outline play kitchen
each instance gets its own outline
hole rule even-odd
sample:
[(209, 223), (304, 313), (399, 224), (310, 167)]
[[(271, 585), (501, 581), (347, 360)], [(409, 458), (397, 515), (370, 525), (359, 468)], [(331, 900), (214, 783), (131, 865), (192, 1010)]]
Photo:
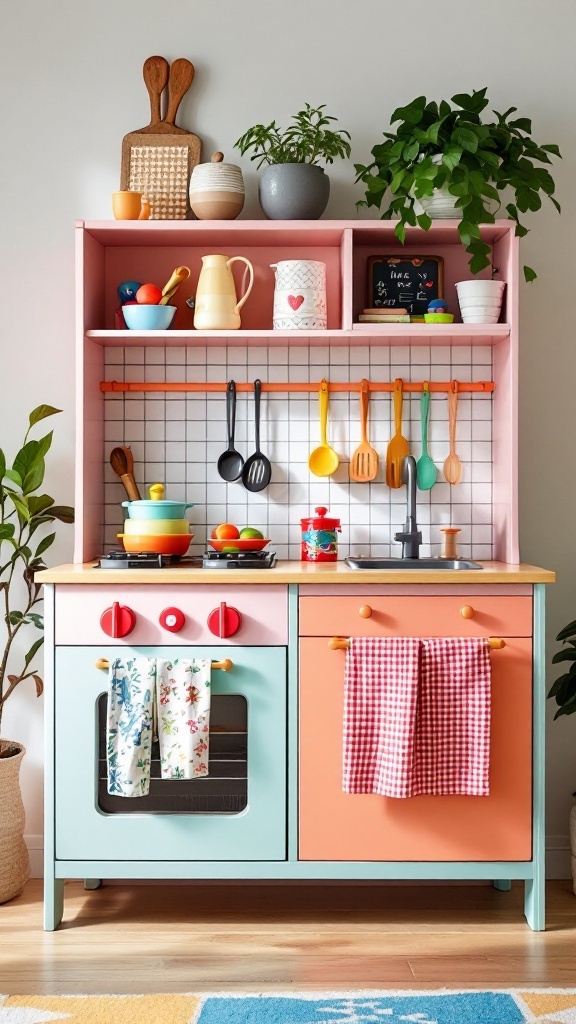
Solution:
[[(232, 222), (79, 223), (77, 487), (75, 563), (38, 573), (47, 605), (47, 742), (46, 928), (56, 928), (63, 915), (63, 880), (82, 877), (94, 889), (102, 879), (488, 879), (505, 890), (513, 879), (525, 882), (525, 912), (531, 928), (544, 928), (543, 769), (543, 593), (554, 574), (519, 561), (517, 474), (517, 240), (506, 222), (481, 227), (506, 283), (502, 323), (435, 320), (358, 321), (373, 300), (370, 258), (393, 258), (399, 247), (389, 222)], [(466, 254), (454, 225), (429, 231), (426, 244), (444, 264), (441, 301), (457, 309), (456, 283), (466, 277)], [(171, 281), (178, 285), (177, 311), (168, 330), (114, 327), (121, 281), (127, 309), (161, 306)], [(305, 299), (291, 313), (319, 316), (325, 288), (325, 327), (279, 326), (280, 305), (300, 290)], [(407, 753), (403, 768), (394, 759), (392, 742), (372, 761), (362, 720), (377, 723), (376, 735), (393, 733)], [(302, 260), (325, 267), (319, 283), (279, 283)], [(228, 318), (225, 327), (192, 324), (196, 315)], [(148, 304), (135, 298), (142, 286), (157, 282), (158, 292)], [(410, 245), (419, 260), (428, 254), (416, 228)], [(393, 279), (378, 265), (378, 281)]]

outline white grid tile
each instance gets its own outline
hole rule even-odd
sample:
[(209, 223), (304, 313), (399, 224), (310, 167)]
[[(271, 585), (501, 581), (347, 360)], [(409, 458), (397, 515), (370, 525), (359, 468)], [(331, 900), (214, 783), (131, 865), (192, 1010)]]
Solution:
[[(105, 395), (105, 501), (103, 529), (106, 547), (117, 547), (124, 516), (124, 491), (108, 463), (111, 446), (126, 443), (133, 445), (136, 475), (142, 495), (155, 480), (166, 482), (168, 497), (195, 502), (189, 515), (195, 535), (191, 552), (201, 552), (214, 525), (224, 521), (256, 526), (272, 538), (278, 557), (300, 558), (300, 520), (322, 504), (328, 507), (331, 515), (341, 519), (340, 554), (360, 553), (386, 556), (400, 553), (392, 535), (404, 526), (406, 489), (389, 490), (385, 483), (386, 446), (394, 429), (392, 395), (380, 392), (371, 396), (369, 435), (379, 454), (378, 475), (370, 485), (349, 482), (349, 460), (360, 439), (358, 395), (338, 392), (330, 396), (329, 439), (340, 455), (340, 465), (331, 479), (314, 477), (308, 467), (308, 454), (320, 441), (317, 394), (263, 394), (261, 409), (261, 442), (273, 464), (272, 482), (264, 493), (251, 494), (238, 482), (226, 484), (218, 475), (217, 459), (227, 446), (225, 393), (134, 393)], [(294, 346), (106, 349), (106, 379), (160, 381), (281, 381), (359, 381), (363, 376), (375, 381), (412, 380), (489, 379), (493, 373), (491, 347), (364, 346), (352, 347)], [(459, 395), (456, 450), (462, 462), (462, 481), (450, 487), (442, 473), (448, 450), (447, 395), (431, 394), (428, 449), (438, 468), (438, 483), (428, 492), (418, 492), (418, 517), (423, 536), (422, 555), (441, 553), (441, 526), (459, 526), (459, 550), (462, 557), (493, 558), (492, 481), (492, 406), (490, 394)], [(254, 450), (253, 401), (250, 393), (238, 395), (235, 445), (246, 459)], [(403, 407), (403, 430), (417, 459), (421, 452), (420, 395), (406, 395)]]

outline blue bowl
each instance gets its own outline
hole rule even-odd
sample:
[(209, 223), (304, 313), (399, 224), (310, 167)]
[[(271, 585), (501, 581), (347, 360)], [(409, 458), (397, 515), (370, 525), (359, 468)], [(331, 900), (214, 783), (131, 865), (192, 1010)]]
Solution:
[(122, 305), (122, 310), (127, 327), (131, 330), (143, 331), (148, 330), (166, 330), (170, 327), (176, 311), (176, 307), (168, 305), (140, 304)]

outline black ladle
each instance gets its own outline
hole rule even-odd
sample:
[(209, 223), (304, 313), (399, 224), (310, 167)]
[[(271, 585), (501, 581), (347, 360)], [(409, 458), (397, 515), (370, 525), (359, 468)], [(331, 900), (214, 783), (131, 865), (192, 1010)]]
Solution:
[(254, 383), (255, 440), (256, 449), (254, 454), (250, 456), (244, 465), (242, 473), (242, 481), (247, 491), (257, 492), (265, 489), (270, 482), (272, 469), (271, 464), (267, 457), (263, 455), (260, 449), (260, 410), (261, 382), (258, 378)]
[(228, 384), (226, 402), (226, 407), (228, 438), (228, 449), (222, 453), (218, 460), (217, 467), (219, 474), (225, 481), (230, 482), (238, 480), (242, 474), (244, 463), (243, 457), (234, 449), (234, 443), (236, 408), (236, 386), (234, 381), (230, 380)]

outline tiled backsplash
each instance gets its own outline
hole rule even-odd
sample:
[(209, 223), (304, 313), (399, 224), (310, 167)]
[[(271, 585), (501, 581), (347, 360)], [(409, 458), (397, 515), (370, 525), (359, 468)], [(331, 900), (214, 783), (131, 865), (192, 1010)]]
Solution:
[[(188, 513), (195, 535), (189, 552), (200, 554), (213, 527), (223, 521), (257, 528), (270, 538), (279, 558), (300, 558), (300, 519), (311, 514), (316, 506), (325, 505), (342, 523), (338, 554), (400, 555), (401, 549), (392, 537), (404, 524), (407, 489), (389, 490), (384, 481), (386, 446), (395, 428), (391, 393), (371, 395), (369, 437), (379, 454), (379, 477), (368, 485), (348, 481), (349, 460), (360, 439), (359, 394), (331, 393), (328, 438), (342, 459), (333, 478), (319, 479), (308, 470), (308, 454), (319, 443), (318, 396), (299, 393), (275, 393), (262, 395), (261, 445), (273, 464), (271, 485), (262, 493), (248, 493), (240, 482), (225, 484), (217, 473), (217, 459), (227, 446), (225, 393), (137, 392), (105, 395), (105, 549), (122, 546), (115, 536), (122, 529), (125, 493), (109, 464), (109, 451), (116, 444), (129, 444), (133, 449), (135, 474), (143, 498), (151, 482), (166, 482), (166, 498), (197, 503)], [(407, 381), (489, 380), (493, 376), (491, 347), (362, 346), (310, 347), (226, 347), (108, 348), (106, 352), (106, 379), (122, 381), (254, 381), (351, 381), (392, 381), (398, 376)], [(479, 393), (459, 395), (456, 449), (464, 467), (460, 484), (450, 487), (441, 472), (449, 447), (447, 397), (444, 393), (430, 396), (429, 451), (438, 468), (438, 483), (428, 492), (418, 491), (418, 522), (423, 534), (422, 555), (440, 554), (440, 526), (459, 526), (459, 553), (464, 557), (492, 559), (492, 395)], [(238, 395), (235, 447), (247, 458), (254, 450), (252, 395)], [(420, 395), (404, 395), (403, 430), (417, 459), (421, 452)]]

